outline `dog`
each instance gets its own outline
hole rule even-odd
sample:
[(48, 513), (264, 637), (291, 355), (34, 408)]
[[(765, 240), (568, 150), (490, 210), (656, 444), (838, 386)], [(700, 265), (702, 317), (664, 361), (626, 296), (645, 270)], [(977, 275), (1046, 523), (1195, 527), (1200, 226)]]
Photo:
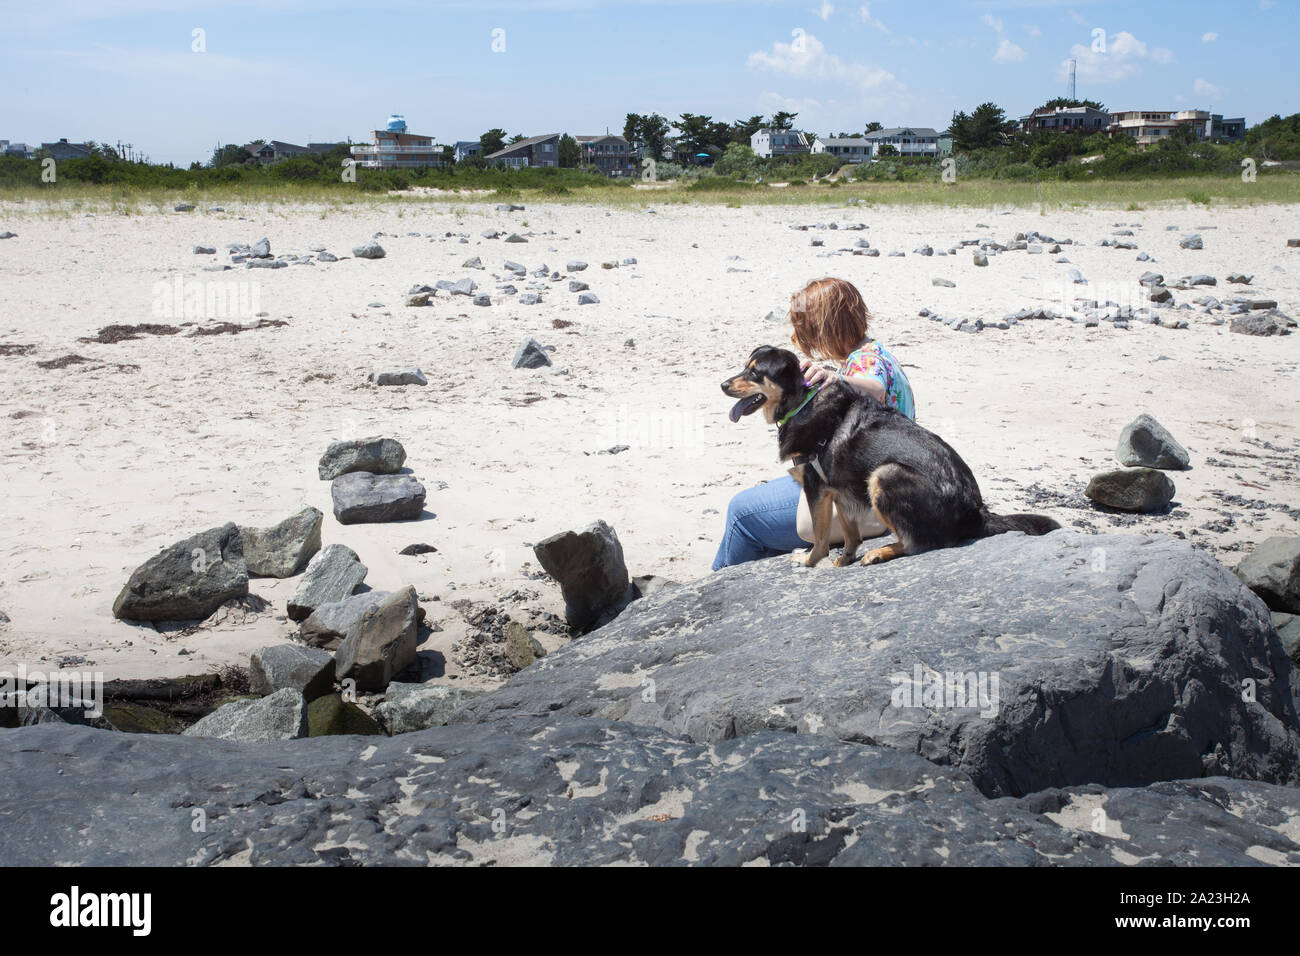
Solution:
[(858, 524), (874, 511), (898, 540), (864, 554), (861, 565), (871, 565), (1010, 531), (1041, 535), (1061, 527), (1051, 518), (1032, 514), (994, 515), (985, 505), (977, 482), (964, 460), (942, 439), (895, 410), (837, 379), (818, 388), (806, 386), (797, 356), (788, 350), (763, 345), (753, 351), (743, 371), (721, 383), (724, 394), (738, 400), (729, 413), (732, 423), (761, 409), (768, 423), (778, 425), (779, 459), (793, 461), (792, 475), (801, 484), (812, 515), (815, 539), (810, 553), (794, 555), (795, 562), (812, 568), (828, 555), (833, 512), (837, 508), (845, 537), (843, 554), (833, 563), (841, 567), (853, 563), (861, 540)]

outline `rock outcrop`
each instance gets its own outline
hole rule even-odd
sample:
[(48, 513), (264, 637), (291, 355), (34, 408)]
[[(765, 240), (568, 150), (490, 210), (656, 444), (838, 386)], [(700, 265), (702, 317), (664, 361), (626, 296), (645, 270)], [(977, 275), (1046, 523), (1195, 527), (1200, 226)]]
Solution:
[(490, 721), (520, 713), (599, 717), (658, 727), (705, 742), (726, 740), (768, 728), (891, 746), (964, 771), (991, 797), (1087, 783), (1122, 786), (1217, 774), (1279, 782), (1300, 780), (1299, 681), (1262, 603), (1219, 563), (1173, 538), (1056, 532), (1038, 538), (1011, 533), (870, 567), (801, 569), (783, 557), (737, 566), (634, 602), (613, 623), (545, 656), (496, 691), (472, 701), (452, 718), (458, 722)]

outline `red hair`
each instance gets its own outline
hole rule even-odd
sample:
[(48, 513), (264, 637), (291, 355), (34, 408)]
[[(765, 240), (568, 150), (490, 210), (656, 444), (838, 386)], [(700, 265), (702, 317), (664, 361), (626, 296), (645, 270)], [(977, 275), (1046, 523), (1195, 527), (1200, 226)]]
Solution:
[(827, 277), (812, 281), (791, 297), (789, 315), (793, 330), (791, 341), (812, 359), (826, 358), (842, 361), (855, 351), (867, 336), (871, 315), (860, 293), (853, 284), (843, 279)]

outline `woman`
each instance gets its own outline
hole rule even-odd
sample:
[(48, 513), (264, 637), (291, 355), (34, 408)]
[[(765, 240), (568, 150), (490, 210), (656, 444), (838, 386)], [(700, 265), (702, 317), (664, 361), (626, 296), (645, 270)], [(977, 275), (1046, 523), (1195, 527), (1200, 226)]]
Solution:
[[(808, 385), (818, 386), (837, 377), (861, 392), (915, 419), (915, 405), (910, 383), (895, 358), (867, 333), (871, 316), (859, 292), (851, 283), (834, 277), (814, 280), (792, 297), (789, 316), (793, 329), (791, 340), (809, 358), (801, 364)], [(712, 567), (716, 569), (793, 551), (812, 545), (813, 535), (811, 516), (801, 487), (789, 474), (735, 495), (729, 506), (726, 529)], [(876, 537), (887, 530), (877, 517), (875, 524), (859, 522), (863, 538)], [(832, 531), (832, 544), (843, 544), (843, 532), (837, 516)], [(814, 359), (830, 359), (838, 364), (837, 370), (813, 364)]]

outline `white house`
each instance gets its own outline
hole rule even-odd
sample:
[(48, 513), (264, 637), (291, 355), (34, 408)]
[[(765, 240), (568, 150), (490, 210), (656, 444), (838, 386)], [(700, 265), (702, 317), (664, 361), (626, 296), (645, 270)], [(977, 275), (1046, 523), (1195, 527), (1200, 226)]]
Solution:
[(865, 135), (866, 141), (871, 145), (871, 157), (879, 157), (881, 146), (892, 145), (899, 156), (937, 156), (939, 152), (939, 134), (934, 128), (914, 127), (900, 127), (880, 130)]
[(816, 137), (811, 148), (811, 153), (827, 153), (851, 163), (863, 162), (871, 156), (871, 145), (865, 137)]
[(810, 151), (805, 135), (800, 132), (788, 130), (778, 130), (763, 128), (751, 135), (751, 147), (756, 155), (761, 158), (768, 158), (805, 153)]

